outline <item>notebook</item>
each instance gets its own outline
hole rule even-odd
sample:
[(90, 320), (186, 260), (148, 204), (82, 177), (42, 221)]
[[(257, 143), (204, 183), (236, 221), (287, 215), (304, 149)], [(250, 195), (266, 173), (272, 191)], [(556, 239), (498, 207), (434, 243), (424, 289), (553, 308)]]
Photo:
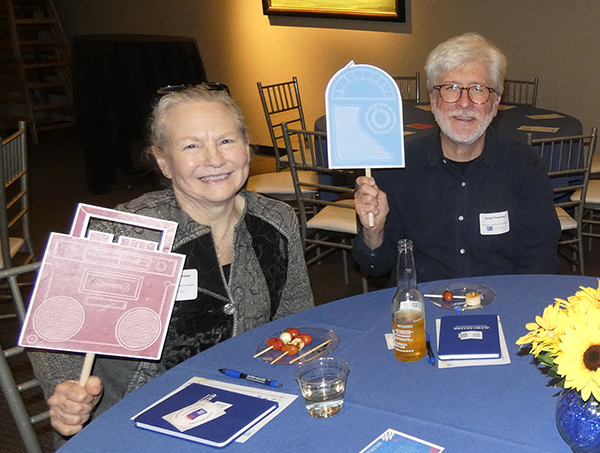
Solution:
[(497, 315), (463, 315), (441, 317), (438, 356), (442, 360), (483, 359), (497, 358), (501, 357), (501, 351), (498, 324), (499, 320)]
[(198, 383), (191, 384), (165, 397), (133, 418), (137, 427), (154, 431), (196, 442), (218, 447), (225, 446), (277, 408), (277, 402)]

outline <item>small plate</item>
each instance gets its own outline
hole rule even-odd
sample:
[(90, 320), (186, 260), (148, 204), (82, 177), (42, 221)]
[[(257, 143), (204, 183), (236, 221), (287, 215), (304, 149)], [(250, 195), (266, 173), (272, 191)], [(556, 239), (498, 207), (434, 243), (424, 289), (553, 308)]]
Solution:
[(460, 311), (477, 309), (490, 304), (495, 300), (496, 294), (491, 288), (483, 285), (472, 283), (460, 283), (454, 283), (436, 288), (432, 293), (442, 295), (444, 291), (448, 290), (452, 292), (454, 296), (465, 296), (466, 293), (474, 291), (480, 294), (481, 298), (481, 303), (479, 306), (473, 307), (466, 306), (464, 299), (454, 299), (449, 302), (445, 301), (442, 297), (430, 297), (431, 302), (436, 306), (447, 309), (453, 309), (457, 305)]
[[(289, 365), (290, 361), (298, 357), (311, 349), (328, 340), (331, 339), (329, 343), (303, 358), (291, 365), (299, 365), (328, 355), (336, 349), (340, 343), (339, 335), (335, 332), (329, 329), (314, 327), (299, 327), (298, 330), (303, 334), (307, 334), (311, 335), (313, 339), (311, 343), (305, 347), (294, 356), (286, 356), (274, 363), (277, 365)], [(281, 351), (276, 351), (271, 349), (257, 358), (269, 363), (281, 355)], [(267, 342), (269, 338), (278, 338), (282, 331), (273, 334), (259, 343), (255, 353), (259, 353), (268, 347)]]

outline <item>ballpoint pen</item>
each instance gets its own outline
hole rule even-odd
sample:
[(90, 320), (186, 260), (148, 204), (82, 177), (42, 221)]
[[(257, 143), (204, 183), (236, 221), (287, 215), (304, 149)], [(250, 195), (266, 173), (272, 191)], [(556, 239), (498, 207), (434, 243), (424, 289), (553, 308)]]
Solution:
[(219, 372), (231, 377), (243, 379), (273, 387), (280, 387), (283, 385), (276, 381), (244, 373), (239, 372), (234, 370), (226, 369), (219, 369)]
[(430, 341), (429, 335), (430, 334), (426, 333), (426, 347), (428, 356), (428, 360), (431, 365), (435, 365), (436, 362), (434, 353), (433, 352)]

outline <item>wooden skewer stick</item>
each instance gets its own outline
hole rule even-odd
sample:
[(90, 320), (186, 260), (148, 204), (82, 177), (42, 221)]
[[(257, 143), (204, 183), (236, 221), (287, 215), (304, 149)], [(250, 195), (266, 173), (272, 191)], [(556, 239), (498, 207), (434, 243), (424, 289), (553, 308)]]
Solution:
[[(373, 227), (374, 225), (374, 217), (373, 213), (369, 213), (368, 216), (368, 225), (369, 227)], [(366, 168), (365, 171), (365, 175), (368, 177), (372, 177), (371, 170), (370, 168)]]
[(318, 349), (326, 345), (333, 340), (331, 339), (328, 340), (313, 348), (296, 358), (290, 361), (289, 363), (292, 364), (296, 362), (306, 356), (312, 353)]
[(283, 353), (279, 356), (270, 362), (270, 364), (274, 364), (279, 360), (288, 354), (288, 352), (285, 352)]
[[(443, 295), (425, 294), (424, 293), (424, 297), (433, 298), (443, 298)], [(453, 299), (464, 299), (467, 297), (465, 296), (453, 295)]]
[(253, 358), (256, 358), (274, 348), (272, 347), (274, 346), (270, 346), (258, 353), (253, 356)]

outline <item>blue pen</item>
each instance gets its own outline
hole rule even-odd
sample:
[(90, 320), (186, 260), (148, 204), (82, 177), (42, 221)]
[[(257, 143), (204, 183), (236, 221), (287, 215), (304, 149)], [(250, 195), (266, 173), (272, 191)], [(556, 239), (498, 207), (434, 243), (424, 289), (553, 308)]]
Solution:
[(428, 333), (426, 333), (426, 347), (428, 356), (428, 360), (431, 365), (435, 365), (435, 356), (432, 349), (430, 341), (430, 338)]
[(219, 369), (219, 372), (231, 377), (243, 379), (273, 387), (282, 387), (282, 384), (276, 381), (244, 373), (239, 372), (234, 370), (226, 369)]

